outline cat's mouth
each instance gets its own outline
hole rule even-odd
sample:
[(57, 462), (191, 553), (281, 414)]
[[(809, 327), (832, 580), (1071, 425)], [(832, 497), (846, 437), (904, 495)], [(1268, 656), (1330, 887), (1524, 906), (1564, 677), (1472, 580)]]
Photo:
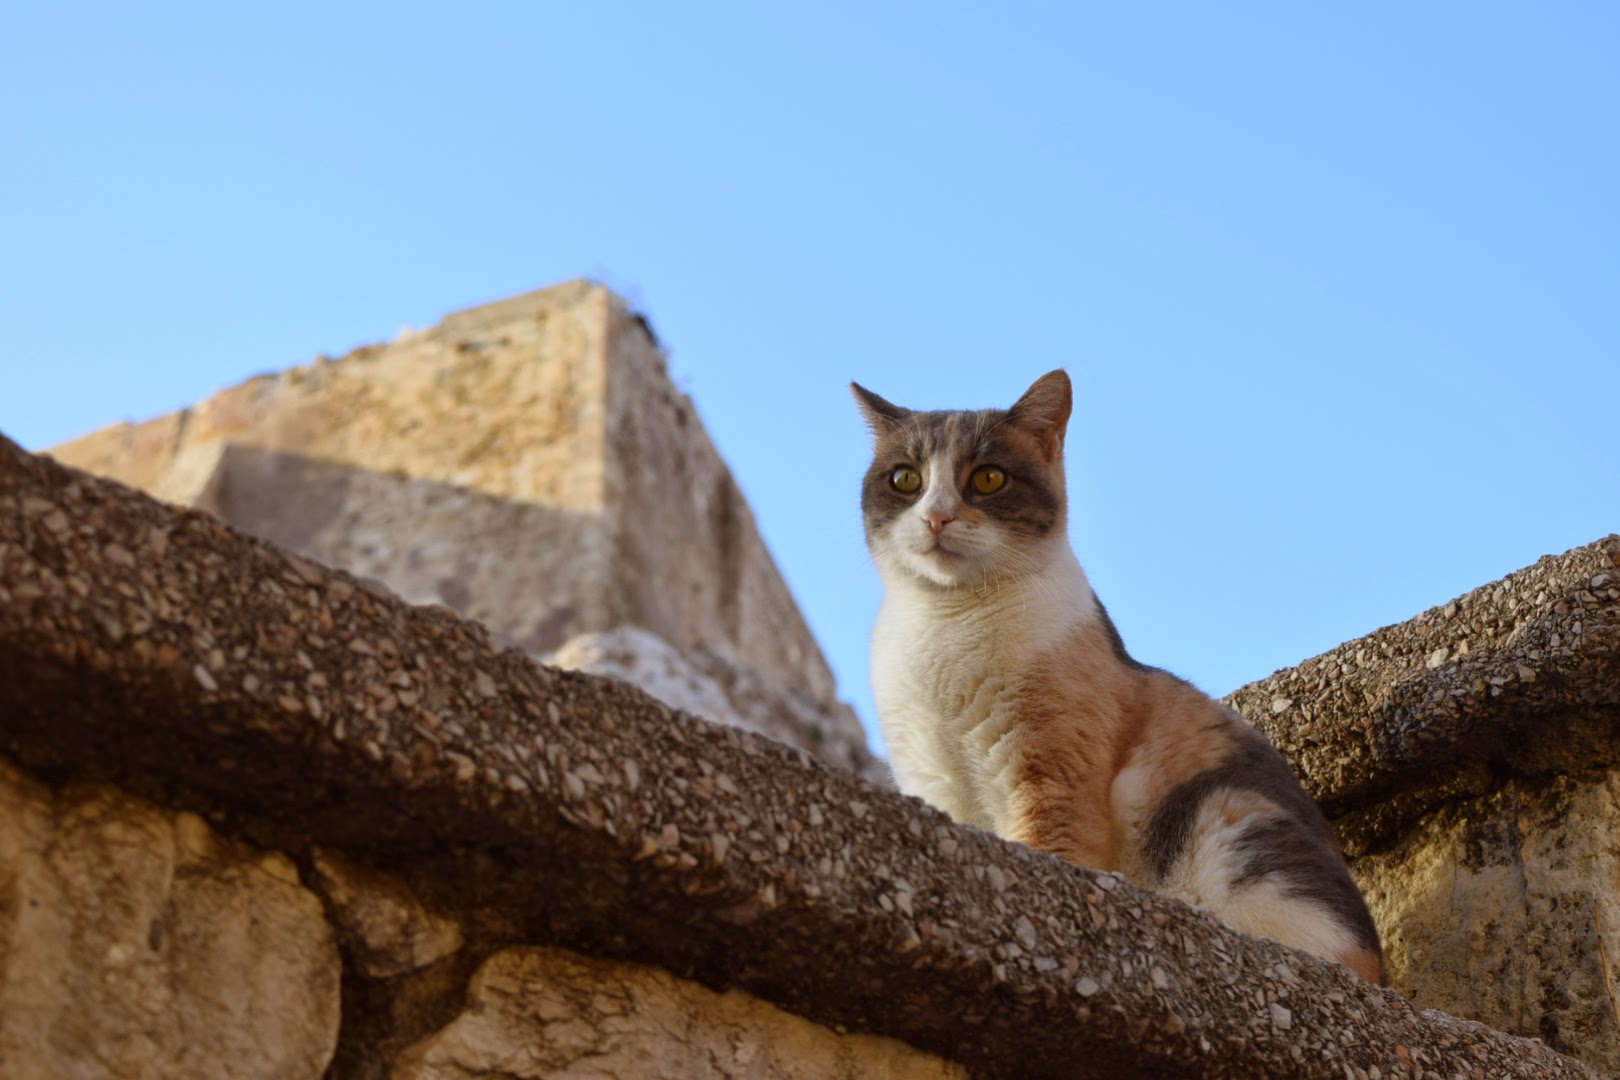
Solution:
[[(942, 538), (936, 536), (924, 538), (904, 553), (903, 562), (912, 574), (944, 587), (957, 587), (974, 574), (984, 555), (973, 550), (971, 542), (963, 545), (964, 538), (955, 538), (953, 543), (942, 542)], [(969, 550), (960, 550), (965, 545)]]

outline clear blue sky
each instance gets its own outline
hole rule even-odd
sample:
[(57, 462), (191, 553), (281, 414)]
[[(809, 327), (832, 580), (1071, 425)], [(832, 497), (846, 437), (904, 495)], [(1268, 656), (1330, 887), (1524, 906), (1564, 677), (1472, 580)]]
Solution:
[(1068, 366), (1078, 390), (1068, 450), (1077, 550), (1134, 652), (1219, 694), (1620, 525), (1620, 10), (1611, 3), (809, 5), (11, 4), (0, 33), (0, 431), (36, 449), (113, 421), (168, 412), (248, 376), (372, 342), (455, 309), (582, 275), (603, 279), (649, 313), (851, 698), (870, 721), (865, 641), (880, 589), (862, 546), (856, 496), (867, 443), (844, 386), (850, 377), (913, 407), (1006, 405), (1047, 368)]

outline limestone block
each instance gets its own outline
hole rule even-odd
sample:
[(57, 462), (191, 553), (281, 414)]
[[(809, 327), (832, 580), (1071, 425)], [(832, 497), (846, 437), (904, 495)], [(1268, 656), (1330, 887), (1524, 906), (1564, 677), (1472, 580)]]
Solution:
[(682, 709), (714, 722), (727, 723), (753, 730), (761, 730), (742, 717), (734, 708), (724, 689), (660, 637), (633, 625), (602, 632), (593, 632), (573, 637), (552, 653), (536, 657), (543, 663), (566, 669), (611, 677), (632, 683), (673, 708)]
[(712, 1080), (771, 1077), (783, 1080), (860, 1080), (871, 1077), (916, 1080), (968, 1077), (967, 1069), (892, 1039), (861, 1034), (841, 1035), (739, 991), (718, 993), (655, 968), (589, 958), (557, 949), (535, 947), (505, 950), (486, 961), (473, 980), (466, 1010), (453, 1022), (403, 1055), (393, 1073), (394, 1080), (473, 1080), (494, 1075), (517, 1080), (564, 1077), (574, 1080)]
[(393, 877), (359, 865), (337, 852), (319, 848), (313, 856), (315, 885), (329, 901), (346, 949), (360, 972), (372, 978), (389, 978), (421, 969), (459, 950), (463, 941), (459, 924), (429, 911), (404, 883)]
[(170, 814), (106, 788), (73, 789), (58, 795), (0, 761), (0, 1073), (10, 1080), (77, 1078), (238, 1080), (320, 1078), (334, 1052), (339, 1026), (340, 960), (319, 901), (301, 886), (291, 861), (224, 841), (196, 816)]
[(571, 636), (610, 623), (613, 569), (600, 555), (612, 541), (600, 515), (500, 498), (451, 484), (379, 472), (285, 452), (232, 445), (224, 455), (215, 498), (216, 512), (233, 526), (318, 561), (382, 583), (412, 604), (441, 604), (485, 624), (504, 641), (531, 653), (552, 649)]
[(178, 413), (137, 424), (118, 424), (54, 448), (59, 459), (182, 502), (183, 484), (165, 477), (188, 451), (205, 444), (231, 444), (288, 452), (365, 469), (451, 484), (516, 499), (585, 511), (600, 509), (602, 488), (603, 384), (600, 341), (610, 294), (585, 282), (574, 282), (448, 318), (442, 327), (357, 350), (339, 362), (325, 359), (241, 383)]
[(835, 681), (760, 535), (747, 502), (702, 426), (692, 403), (672, 384), (657, 345), (640, 324), (622, 316), (609, 322), (606, 335), (606, 504), (615, 519), (615, 565), (626, 583), (621, 621), (647, 627), (687, 653), (698, 647), (728, 647), (733, 661), (784, 687), (823, 701), (835, 701)]
[(1384, 936), (1393, 986), (1420, 1006), (1479, 1020), (1505, 1031), (1535, 1037), (1604, 1071), (1620, 1071), (1620, 1006), (1614, 994), (1620, 959), (1620, 771), (1589, 778), (1559, 778), (1541, 785), (1515, 780), (1491, 795), (1433, 813), (1390, 851), (1357, 859), (1352, 867)]

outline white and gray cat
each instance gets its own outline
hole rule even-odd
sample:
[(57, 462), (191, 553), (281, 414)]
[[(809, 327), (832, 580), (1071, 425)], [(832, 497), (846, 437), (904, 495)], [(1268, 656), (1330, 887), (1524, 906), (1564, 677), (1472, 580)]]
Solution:
[(1376, 928), (1321, 812), (1263, 733), (1183, 680), (1132, 659), (1068, 544), (1063, 442), (1072, 402), (1069, 378), (1061, 369), (1043, 376), (1008, 410), (913, 412), (851, 384), (876, 443), (861, 495), (866, 539), (886, 589), (871, 643), (873, 680), (880, 721), (899, 785), (958, 819), (1086, 866), (1115, 872), (1203, 907), (1231, 926), (1339, 961), (1371, 982), (1384, 982), (1384, 960)]

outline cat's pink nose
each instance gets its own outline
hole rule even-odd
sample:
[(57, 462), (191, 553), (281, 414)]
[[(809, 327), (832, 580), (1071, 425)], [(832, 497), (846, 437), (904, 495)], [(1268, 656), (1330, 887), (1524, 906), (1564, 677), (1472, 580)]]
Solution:
[(940, 510), (931, 510), (924, 513), (924, 519), (933, 535), (938, 536), (948, 524), (955, 520), (954, 515), (946, 511)]

